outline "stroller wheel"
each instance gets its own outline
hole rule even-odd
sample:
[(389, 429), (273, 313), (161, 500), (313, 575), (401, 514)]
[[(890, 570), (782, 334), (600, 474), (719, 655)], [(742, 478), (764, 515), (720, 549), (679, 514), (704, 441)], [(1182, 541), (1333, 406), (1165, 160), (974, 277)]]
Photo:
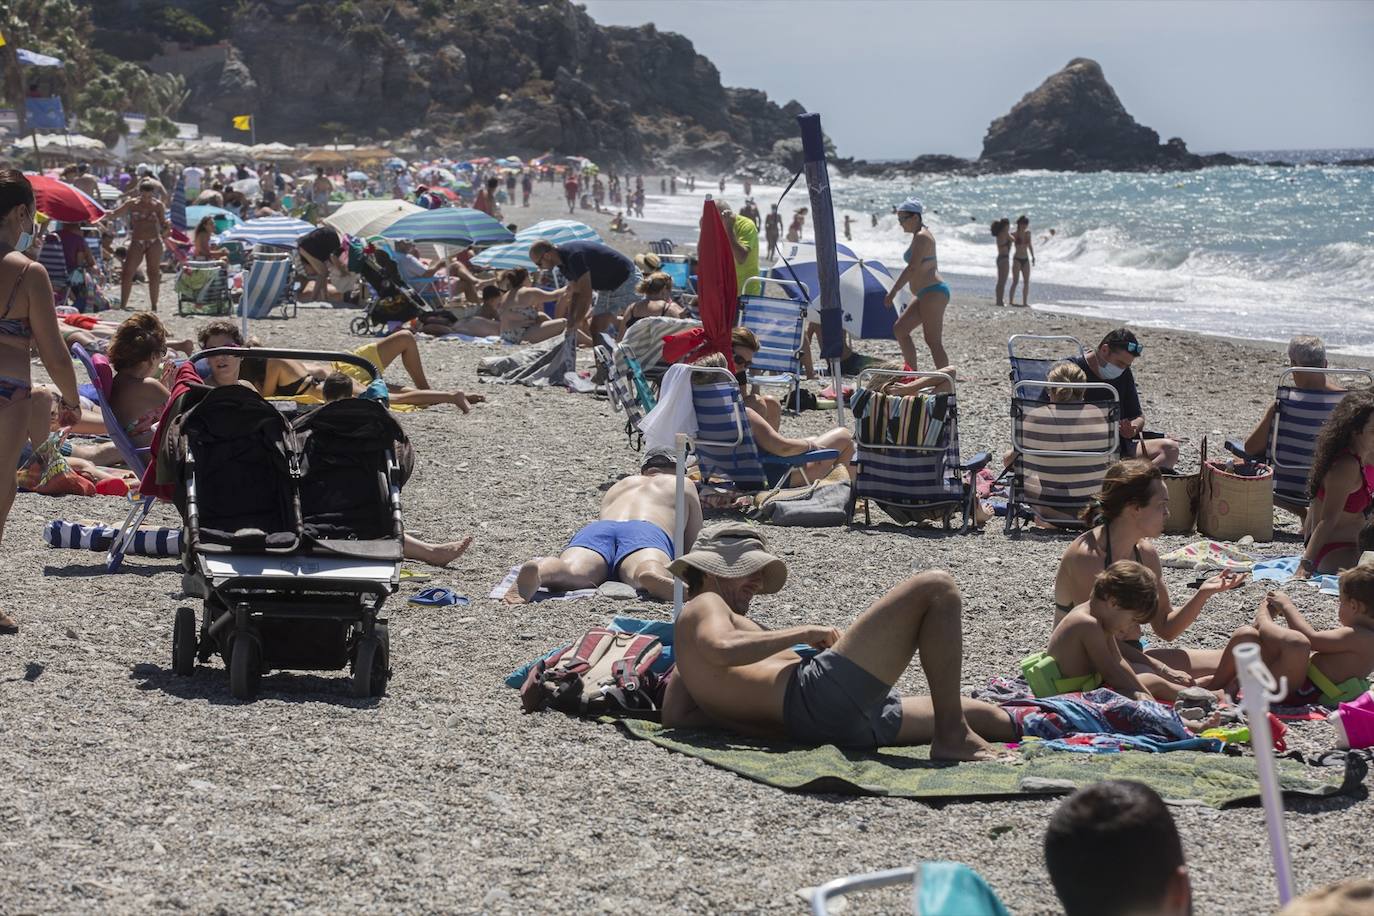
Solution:
[(359, 640), (353, 666), (353, 675), (350, 686), (350, 694), (356, 698), (379, 697), (385, 694), (389, 673), (389, 634), (385, 624), (377, 624), (374, 637), (365, 637)]
[(198, 643), (196, 629), (196, 617), (193, 608), (183, 606), (177, 609), (174, 623), (172, 657), (172, 669), (177, 676), (190, 676), (194, 672)]
[(250, 630), (236, 635), (233, 642), (230, 660), (230, 685), (232, 695), (237, 699), (246, 701), (254, 699), (258, 692), (261, 676), (261, 646), (256, 632)]
[(353, 334), (359, 336), (370, 336), (370, 329), (368, 320), (364, 315), (354, 318), (350, 325), (350, 329)]

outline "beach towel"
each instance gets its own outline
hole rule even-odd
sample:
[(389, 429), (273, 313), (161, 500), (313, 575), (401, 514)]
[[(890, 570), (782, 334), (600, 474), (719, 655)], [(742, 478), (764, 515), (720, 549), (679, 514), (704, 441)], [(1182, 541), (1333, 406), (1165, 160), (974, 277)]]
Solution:
[[(1297, 571), (1300, 557), (1292, 556), (1259, 561), (1255, 564), (1252, 575), (1253, 581), (1271, 581), (1279, 583), (1287, 582), (1293, 579)], [(1339, 595), (1339, 576), (1332, 574), (1311, 575), (1307, 580), (1298, 580), (1318, 589), (1322, 594)]]
[(657, 404), (640, 422), (639, 428), (648, 449), (660, 448), (676, 451), (675, 435), (679, 433), (695, 436), (698, 429), (692, 391), (692, 375), (690, 365), (681, 364), (670, 367), (664, 377)]
[[(1223, 807), (1259, 797), (1258, 772), (1253, 758), (1187, 751), (1162, 754), (1125, 753), (1100, 755), (1060, 753), (1033, 742), (1021, 745), (1014, 760), (954, 764), (929, 760), (929, 746), (884, 748), (874, 751), (793, 745), (782, 741), (744, 738), (722, 731), (665, 728), (648, 720), (606, 718), (629, 735), (780, 789), (800, 792), (868, 795), (926, 799), (984, 798), (1067, 794), (1083, 786), (1109, 779), (1135, 780), (1150, 786), (1169, 802)], [(1350, 792), (1362, 779), (1366, 768), (1355, 754), (1331, 760), (1341, 765), (1310, 766), (1289, 757), (1276, 760), (1281, 787), (1288, 794), (1321, 797)]]
[(1255, 567), (1256, 558), (1229, 544), (1212, 540), (1202, 540), (1183, 546), (1160, 556), (1161, 565), (1170, 568), (1190, 569), (1200, 572), (1225, 571), (1248, 572)]
[[(80, 549), (103, 552), (108, 550), (119, 532), (119, 528), (106, 525), (89, 525), (62, 520), (48, 522), (43, 531), (43, 540), (53, 548)], [(134, 534), (133, 544), (125, 552), (134, 555), (160, 557), (176, 556), (180, 553), (182, 529), (161, 527), (156, 529), (140, 528)]]
[[(595, 597), (598, 593), (598, 589), (594, 588), (573, 590), (565, 592), (553, 592), (541, 587), (530, 602), (573, 600), (577, 599)], [(488, 597), (495, 600), (503, 600), (514, 586), (521, 563), (511, 567), (502, 580), (493, 587)], [(642, 591), (639, 596), (644, 597)]]
[(561, 336), (544, 343), (523, 349), (511, 354), (479, 360), (477, 371), (480, 379), (498, 384), (517, 384), (535, 387), (558, 385), (581, 391), (583, 386), (571, 382), (567, 377), (571, 375), (576, 378), (575, 338)]

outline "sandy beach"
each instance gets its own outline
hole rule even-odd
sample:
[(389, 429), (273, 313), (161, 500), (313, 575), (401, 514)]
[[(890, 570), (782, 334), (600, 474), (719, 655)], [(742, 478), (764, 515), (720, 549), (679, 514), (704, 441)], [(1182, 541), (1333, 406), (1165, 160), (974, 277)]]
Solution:
[[(389, 600), (394, 675), (388, 696), (376, 703), (349, 700), (343, 676), (273, 673), (252, 705), (233, 701), (218, 657), (185, 680), (170, 672), (172, 614), (183, 604), (176, 561), (131, 557), (118, 575), (105, 575), (102, 554), (50, 549), (40, 535), (52, 518), (120, 521), (127, 507), (115, 499), (19, 495), (5, 534), (6, 570), (0, 600), (20, 621), (21, 633), (0, 639), (2, 912), (599, 912), (804, 912), (797, 890), (846, 874), (948, 858), (975, 866), (1015, 914), (1058, 911), (1040, 854), (1043, 831), (1058, 798), (928, 804), (910, 800), (785, 793), (561, 713), (522, 716), (516, 692), (501, 684), (509, 670), (619, 613), (668, 619), (670, 605), (590, 599), (513, 608), (485, 597), (514, 562), (555, 551), (595, 513), (605, 485), (638, 467), (617, 415), (601, 397), (478, 384), (474, 366), (501, 347), (423, 340), (420, 347), (434, 386), (479, 390), (490, 399), (467, 416), (448, 406), (401, 416), (419, 458), (402, 500), (407, 529), (433, 542), (474, 535), (474, 545), (450, 570), (406, 565), (434, 576)], [(1003, 535), (1000, 519), (981, 533), (962, 535), (912, 528), (769, 529), (767, 536), (792, 569), (784, 592), (755, 599), (753, 615), (765, 626), (846, 623), (911, 571), (944, 567), (957, 578), (964, 596), (963, 686), (966, 693), (1046, 644), (1053, 621), (1050, 588), (1065, 534)], [(1277, 348), (1149, 328), (1136, 370), (1150, 427), (1185, 439), (1183, 467), (1196, 467), (1200, 442), (1248, 432), (1270, 398), (1284, 356)], [(962, 448), (1002, 453), (1010, 441), (1005, 339), (1013, 333), (1065, 333), (1094, 343), (1110, 324), (956, 296), (946, 317), (945, 343), (958, 370)], [(1275, 908), (1263, 815), (1257, 804), (1233, 809), (1176, 807), (1199, 913), (1260, 913)], [(1299, 891), (1358, 872), (1374, 855), (1368, 827), (1374, 807), (1361, 793), (1289, 802), (1287, 822)], [(292, 321), (259, 320), (252, 329), (270, 346), (352, 349), (351, 310), (309, 308)], [(1264, 588), (1252, 584), (1213, 599), (1186, 636), (1187, 644), (1220, 649), (1232, 629), (1250, 619)], [(507, 222), (567, 215), (557, 188), (540, 183), (532, 208), (506, 207)], [(436, 583), (472, 597), (467, 607), (427, 608), (405, 604), (407, 594)], [(1333, 746), (1326, 723), (1300, 723), (1290, 731), (1290, 747), (1313, 752)], [(1290, 593), (1320, 627), (1335, 623), (1335, 601), (1299, 586)], [(1297, 553), (1298, 523), (1283, 514), (1268, 555)], [(161, 314), (174, 334), (194, 334), (198, 321), (176, 318), (170, 282), (164, 282)], [(811, 411), (783, 428), (820, 433), (833, 415)], [(1170, 570), (1168, 585), (1178, 602), (1192, 574)], [(156, 506), (151, 524), (179, 525), (172, 507)], [(924, 693), (924, 678), (914, 665), (899, 687)], [(896, 357), (895, 343), (865, 341), (862, 351)], [(608, 215), (577, 214), (607, 235)], [(1192, 539), (1166, 536), (1162, 552)]]

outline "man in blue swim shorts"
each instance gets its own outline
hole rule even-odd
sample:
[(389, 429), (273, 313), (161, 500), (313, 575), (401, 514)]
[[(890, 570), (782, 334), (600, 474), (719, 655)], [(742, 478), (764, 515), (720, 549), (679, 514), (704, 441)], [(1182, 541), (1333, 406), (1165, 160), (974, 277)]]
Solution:
[[(759, 531), (743, 523), (728, 523), (703, 531), (694, 548), (670, 564), (669, 571), (685, 579), (689, 598), (674, 626), (675, 674), (668, 683), (661, 721), (667, 727), (722, 727), (750, 736), (775, 737), (798, 743), (864, 748), (930, 743), (932, 759), (971, 760), (992, 758), (994, 751), (985, 741), (1017, 740), (1011, 717), (998, 706), (960, 697), (961, 597), (955, 580), (944, 571), (928, 571), (908, 577), (862, 613), (844, 633), (829, 625), (794, 626), (768, 631), (746, 615), (754, 595), (778, 592), (787, 581), (784, 561), (769, 553)], [(932, 696), (901, 696), (892, 688), (918, 653)], [(818, 653), (798, 655), (798, 645), (810, 645)]]
[[(668, 602), (673, 598), (673, 578), (667, 568), (674, 555), (672, 533), (675, 521), (676, 459), (672, 450), (651, 448), (644, 456), (640, 473), (624, 478), (612, 486), (603, 497), (599, 518), (576, 533), (558, 557), (535, 558), (523, 564), (505, 600), (513, 605), (530, 601), (541, 588), (551, 591), (567, 591), (597, 587), (612, 578)], [(702, 510), (695, 485), (686, 486), (684, 544), (690, 548), (702, 526)]]

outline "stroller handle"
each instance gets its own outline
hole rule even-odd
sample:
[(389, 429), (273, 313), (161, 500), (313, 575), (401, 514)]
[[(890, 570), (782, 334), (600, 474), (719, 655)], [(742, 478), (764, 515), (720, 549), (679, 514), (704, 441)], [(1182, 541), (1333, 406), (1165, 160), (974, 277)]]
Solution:
[(341, 362), (345, 362), (367, 371), (373, 380), (380, 378), (380, 369), (369, 360), (354, 353), (342, 351), (304, 350), (251, 347), (219, 347), (196, 352), (190, 358), (191, 362), (218, 356), (234, 356), (242, 358), (276, 358)]

